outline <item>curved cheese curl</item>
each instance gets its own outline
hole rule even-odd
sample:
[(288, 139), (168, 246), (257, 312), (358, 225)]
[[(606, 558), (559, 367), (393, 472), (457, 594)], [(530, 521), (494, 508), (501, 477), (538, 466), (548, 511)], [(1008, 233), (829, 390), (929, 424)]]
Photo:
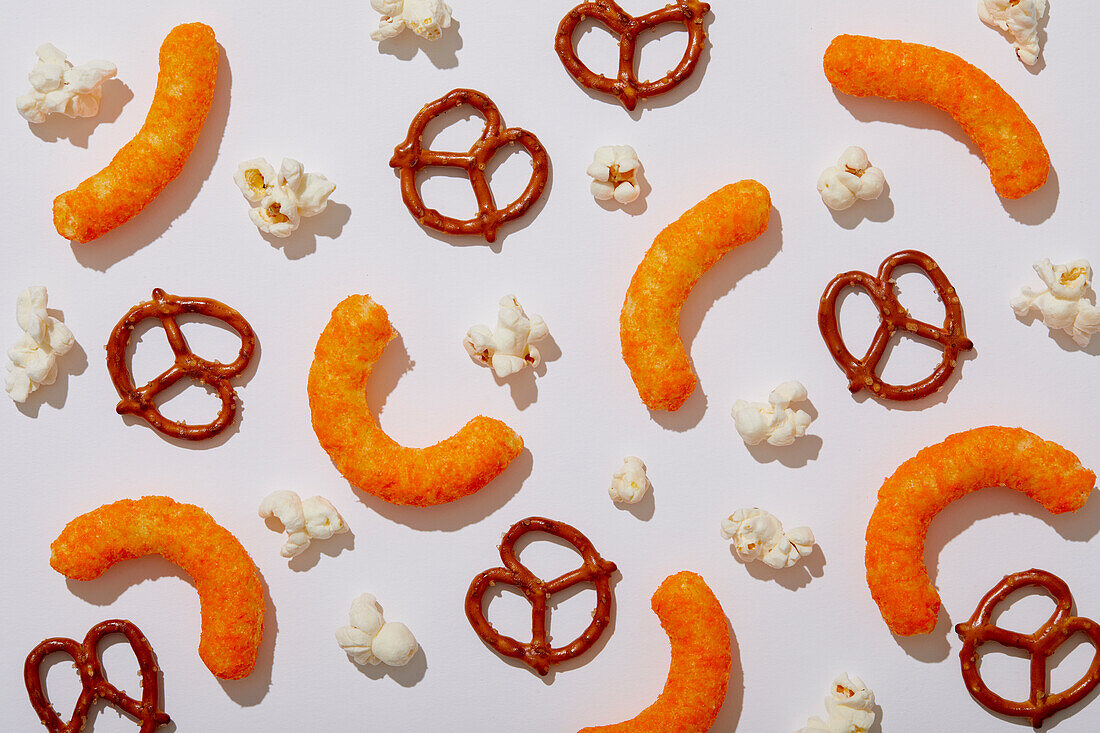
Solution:
[(135, 137), (118, 152), (107, 167), (81, 183), (78, 187), (56, 197), (53, 206), (54, 223), (59, 235), (84, 244), (127, 222), (153, 201), (170, 182), (178, 176), (195, 146), (213, 100), (219, 53), (213, 30), (202, 22), (176, 26), (164, 40), (159, 54), (160, 70), (152, 103), (144, 124)]
[(842, 93), (857, 96), (875, 96), (893, 100), (925, 102), (950, 114), (980, 149), (989, 168), (992, 182), (998, 194), (1007, 199), (1017, 199), (1038, 189), (1046, 182), (1050, 168), (1049, 155), (1037, 129), (1014, 99), (985, 73), (956, 55), (926, 45), (842, 34), (834, 39), (825, 53), (823, 64), (826, 77)]
[(160, 496), (148, 496), (138, 500), (123, 500), (100, 507), (69, 522), (51, 546), (50, 564), (58, 572), (71, 579), (84, 581), (96, 579), (117, 562), (152, 555), (160, 555), (181, 568), (193, 579), (200, 598), (202, 626), (198, 654), (214, 676), (225, 679), (238, 679), (248, 676), (254, 668), (264, 628), (265, 599), (259, 572), (248, 553), (231, 533), (219, 525), (201, 508)]
[(981, 488), (1003, 485), (1025, 494), (1054, 514), (1076, 511), (1084, 505), (1095, 485), (1096, 475), (1082, 466), (1076, 454), (1023, 429), (991, 426), (951, 435), (943, 442), (923, 449), (904, 463), (881, 486), (877, 504), (866, 530), (866, 566), (869, 589), (892, 633), (907, 636), (932, 632), (942, 603), (924, 564), (925, 538), (932, 520), (951, 503)]
[(451, 437), (424, 449), (402, 447), (382, 431), (367, 403), (365, 389), (373, 367), (389, 341), (396, 336), (384, 308), (365, 295), (352, 295), (338, 304), (318, 340), (308, 380), (308, 393), (313, 427), (319, 441), (341, 474), (355, 487), (394, 504), (426, 506), (449, 502), (476, 492), (501, 473), (523, 448), (523, 439), (503, 422), (477, 415)]

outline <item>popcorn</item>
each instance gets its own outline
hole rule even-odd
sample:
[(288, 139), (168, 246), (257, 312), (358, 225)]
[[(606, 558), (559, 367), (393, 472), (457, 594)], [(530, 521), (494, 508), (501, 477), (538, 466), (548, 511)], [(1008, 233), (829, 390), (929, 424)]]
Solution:
[(772, 446), (789, 446), (799, 437), (803, 437), (813, 418), (803, 410), (793, 410), (788, 406), (794, 402), (801, 402), (808, 399), (807, 389), (798, 381), (790, 381), (780, 385), (770, 393), (768, 403), (748, 403), (743, 400), (737, 400), (733, 406), (732, 413), (737, 431), (747, 445), (756, 445), (765, 440)]
[(642, 460), (636, 457), (631, 456), (624, 459), (623, 466), (615, 472), (609, 490), (609, 494), (613, 501), (629, 504), (635, 504), (641, 501), (652, 486), (646, 474), (646, 467)]
[(777, 569), (792, 567), (802, 558), (809, 556), (812, 552), (815, 541), (812, 531), (807, 527), (798, 527), (784, 533), (782, 525), (774, 515), (756, 508), (737, 510), (722, 522), (722, 536), (728, 540), (735, 540), (735, 548), (739, 558), (746, 562), (761, 560), (770, 567)]
[(280, 552), (283, 557), (292, 558), (304, 551), (310, 545), (312, 540), (323, 540), (349, 531), (348, 526), (333, 505), (327, 500), (319, 496), (312, 497), (303, 501), (294, 491), (282, 490), (271, 494), (262, 501), (259, 510), (259, 516), (263, 518), (276, 517), (281, 521), (287, 534), (287, 540)]
[(1052, 330), (1060, 330), (1071, 336), (1077, 345), (1083, 348), (1087, 347), (1093, 334), (1100, 332), (1100, 308), (1090, 302), (1086, 296), (1092, 280), (1092, 270), (1088, 261), (1083, 259), (1070, 262), (1064, 265), (1052, 265), (1049, 259), (1044, 259), (1034, 265), (1034, 269), (1047, 288), (1039, 291), (1024, 287), (1019, 295), (1012, 299), (1010, 303), (1017, 316), (1023, 317), (1032, 309), (1038, 310), (1045, 325)]
[(255, 207), (248, 212), (254, 224), (263, 232), (282, 238), (290, 236), (299, 226), (301, 218), (317, 215), (325, 210), (329, 197), (336, 187), (323, 174), (305, 173), (301, 163), (294, 159), (284, 158), (278, 176), (264, 158), (258, 158), (241, 163), (234, 175), (234, 180), (248, 201)]
[(75, 343), (74, 335), (65, 324), (47, 313), (47, 289), (41, 286), (26, 288), (17, 298), (16, 321), (25, 332), (7, 352), (10, 360), (4, 377), (5, 389), (13, 401), (22, 403), (41, 386), (53, 384), (57, 376), (57, 359), (69, 351)]
[(810, 719), (807, 727), (797, 733), (866, 733), (874, 724), (876, 719), (874, 695), (858, 677), (849, 678), (848, 674), (842, 674), (834, 680), (830, 696), (825, 701), (828, 714), (827, 722), (816, 716)]
[(372, 7), (382, 15), (378, 28), (370, 33), (371, 40), (380, 41), (395, 37), (408, 28), (418, 35), (430, 41), (438, 40), (442, 34), (442, 30), (450, 27), (452, 18), (452, 9), (442, 0), (371, 0)]
[(28, 77), (33, 89), (16, 100), (17, 109), (21, 116), (33, 123), (43, 123), (50, 113), (61, 113), (71, 118), (92, 117), (98, 114), (102, 95), (101, 85), (106, 80), (116, 76), (118, 70), (114, 64), (101, 60), (93, 60), (84, 65), (75, 67), (67, 59), (66, 54), (47, 42), (36, 50), (38, 60)]
[(602, 146), (595, 151), (593, 163), (588, 167), (587, 172), (594, 180), (591, 185), (591, 192), (596, 199), (603, 201), (613, 199), (621, 204), (627, 204), (637, 200), (642, 191), (636, 177), (641, 171), (641, 164), (634, 149), (626, 144), (614, 146)]
[(837, 211), (849, 209), (858, 199), (870, 200), (876, 199), (881, 195), (885, 183), (884, 172), (870, 164), (865, 150), (855, 145), (846, 149), (835, 166), (831, 166), (823, 171), (817, 182), (817, 189), (821, 195), (824, 203), (830, 208)]
[(492, 367), (497, 376), (502, 378), (518, 372), (527, 366), (536, 367), (541, 361), (539, 351), (532, 343), (546, 338), (549, 334), (545, 323), (539, 315), (528, 316), (513, 295), (508, 295), (499, 300), (498, 320), (494, 331), (483, 325), (473, 326), (468, 332), (463, 342), (464, 347), (474, 361)]
[(336, 630), (336, 640), (351, 661), (360, 666), (367, 664), (375, 666), (381, 663), (391, 666), (405, 666), (420, 648), (408, 627), (402, 623), (384, 621), (382, 609), (373, 595), (365, 592), (353, 601), (349, 614), (350, 625)]
[(1047, 10), (1047, 0), (978, 0), (978, 14), (983, 22), (1010, 35), (1018, 57), (1025, 64), (1031, 66), (1035, 64), (1041, 51), (1038, 25)]

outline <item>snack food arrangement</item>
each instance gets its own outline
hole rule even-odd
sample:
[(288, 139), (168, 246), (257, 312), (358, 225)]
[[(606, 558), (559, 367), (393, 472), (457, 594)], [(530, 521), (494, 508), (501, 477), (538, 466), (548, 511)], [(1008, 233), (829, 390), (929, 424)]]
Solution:
[(9, 501), (20, 509), (9, 531), (0, 674), (13, 731), (330, 729), (631, 732), (1001, 730), (1016, 726), (1090, 732), (1100, 726), (1100, 587), (1091, 570), (1100, 548), (1096, 479), (1100, 312), (1092, 282), (1095, 100), (1080, 98), (1099, 59), (1083, 32), (1100, 21), (1100, 10), (1029, 0), (933, 1), (929, 13), (858, 3), (759, 8), (684, 0), (569, 0), (507, 9), (438, 0), (380, 0), (303, 9), (278, 0), (258, 27), (255, 10), (196, 1), (159, 8), (125, 0), (108, 16), (65, 4), (15, 14), (3, 31), (11, 109), (2, 140), (11, 168), (9, 262), (0, 277), (17, 316), (9, 322), (4, 423)]

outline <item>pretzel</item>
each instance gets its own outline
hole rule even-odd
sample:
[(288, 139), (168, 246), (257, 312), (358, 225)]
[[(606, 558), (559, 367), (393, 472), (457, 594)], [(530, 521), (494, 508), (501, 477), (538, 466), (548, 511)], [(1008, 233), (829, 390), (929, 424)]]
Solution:
[[(972, 697), (983, 706), (997, 714), (1028, 719), (1034, 728), (1040, 728), (1046, 718), (1081, 701), (1100, 683), (1100, 625), (1090, 619), (1069, 615), (1075, 601), (1065, 581), (1046, 571), (1033, 569), (1007, 576), (983, 597), (970, 620), (954, 627), (963, 643), (960, 658), (963, 678)], [(977, 648), (988, 642), (1025, 651), (1030, 659), (1030, 696), (1026, 702), (1010, 701), (991, 691), (980, 675)], [(1007, 630), (992, 623), (991, 618), (997, 606), (1018, 590), (1033, 586), (1046, 590), (1056, 600), (1056, 608), (1051, 617), (1034, 633), (1027, 635)], [(1097, 651), (1089, 668), (1079, 680), (1063, 692), (1050, 694), (1048, 687), (1048, 659), (1075, 633), (1085, 633)]]
[[(424, 106), (413, 119), (406, 139), (396, 147), (389, 166), (400, 170), (402, 197), (408, 209), (420, 224), (448, 234), (474, 235), (479, 233), (489, 242), (494, 242), (500, 226), (524, 215), (541, 196), (547, 183), (549, 174), (549, 157), (544, 147), (534, 134), (520, 128), (505, 128), (499, 109), (487, 95), (475, 90), (459, 88)], [(461, 168), (467, 172), (478, 204), (478, 214), (471, 219), (461, 220), (443, 215), (435, 209), (427, 208), (417, 187), (416, 178), (418, 172), (427, 167), (448, 167)], [(479, 111), (485, 119), (485, 126), (480, 136), (465, 153), (424, 149), (422, 145), (425, 128), (435, 118), (461, 105), (468, 105)], [(514, 143), (523, 146), (530, 153), (533, 170), (528, 185), (519, 197), (502, 209), (497, 209), (486, 175), (487, 166), (500, 149)]]
[(1077, 511), (1085, 505), (1096, 484), (1096, 474), (1082, 466), (1076, 455), (1057, 444), (1020, 428), (988, 426), (952, 435), (939, 444), (926, 447), (896, 469), (879, 490), (877, 503), (867, 527), (865, 560), (869, 590), (891, 632), (905, 637), (933, 631), (942, 604), (930, 580), (924, 560), (925, 540), (930, 525), (937, 515), (953, 502), (983, 488), (1003, 485), (1027, 495), (1054, 515)]
[(71, 190), (57, 196), (52, 204), (55, 229), (65, 238), (83, 243), (96, 239), (133, 218), (159, 195), (164, 188), (180, 174), (194, 148), (213, 101), (219, 56), (219, 48), (213, 29), (200, 22), (174, 27), (161, 45), (159, 56), (160, 69), (152, 102), (144, 124), (132, 140), (122, 147), (106, 167)]
[[(139, 629), (130, 620), (105, 620), (90, 629), (82, 643), (69, 638), (48, 638), (36, 646), (27, 657), (24, 667), (24, 679), (32, 706), (49, 733), (78, 733), (84, 729), (91, 707), (97, 698), (101, 698), (141, 722), (140, 733), (152, 733), (158, 728), (171, 722), (170, 717), (161, 710), (158, 680), (159, 669), (151, 645)], [(104, 637), (116, 633), (124, 635), (137, 659), (142, 691), (141, 701), (135, 700), (107, 681), (98, 652), (98, 645)], [(81, 682), (81, 692), (75, 704), (73, 715), (67, 723), (61, 719), (43, 689), (42, 662), (53, 653), (65, 653), (72, 658)]]
[[(644, 99), (666, 93), (691, 76), (700, 60), (706, 41), (705, 19), (711, 6), (699, 0), (677, 0), (663, 8), (635, 18), (627, 13), (613, 0), (592, 0), (576, 6), (562, 19), (555, 40), (555, 50), (569, 74), (582, 86), (617, 97), (626, 109), (634, 110), (639, 99)], [(639, 34), (667, 23), (679, 23), (684, 25), (688, 33), (688, 44), (680, 63), (665, 76), (655, 81), (638, 81), (636, 74), (636, 47)], [(573, 40), (578, 23), (589, 18), (598, 20), (619, 37), (619, 70), (615, 79), (593, 72), (579, 59)]]
[[(483, 571), (471, 583), (465, 600), (465, 612), (474, 630), (484, 642), (503, 655), (518, 659), (542, 675), (547, 675), (551, 666), (577, 657), (585, 652), (597, 641), (609, 624), (613, 597), (610, 578), (617, 565), (601, 558), (590, 541), (573, 526), (540, 517), (530, 517), (514, 524), (503, 537), (499, 550), (504, 566)], [(555, 648), (550, 645), (546, 630), (547, 604), (551, 596), (584, 581), (595, 584), (597, 600), (591, 623), (580, 636), (565, 646)], [(532, 574), (517, 558), (514, 545), (519, 538), (530, 532), (541, 532), (558, 537), (573, 545), (584, 560), (582, 566), (550, 581), (543, 581)], [(524, 643), (496, 631), (484, 615), (483, 598), (486, 591), (497, 582), (519, 588), (532, 606), (532, 641)]]
[[(915, 250), (906, 250), (890, 255), (881, 265), (876, 278), (862, 271), (851, 271), (839, 275), (830, 282), (821, 298), (818, 317), (820, 331), (834, 359), (848, 377), (850, 390), (853, 394), (867, 388), (876, 396), (884, 399), (901, 401), (914, 400), (933, 394), (947, 382), (956, 366), (959, 354), (973, 349), (973, 343), (966, 337), (960, 300), (955, 290), (936, 262), (930, 256)], [(879, 365), (885, 354), (886, 347), (895, 333), (907, 333), (942, 344), (944, 353), (940, 363), (929, 377), (909, 385), (896, 385), (885, 382), (878, 376)], [(881, 321), (869, 348), (862, 359), (857, 359), (848, 349), (841, 335), (837, 305), (839, 296), (849, 287), (860, 288), (867, 292), (878, 311)], [(945, 307), (945, 319), (942, 329), (913, 318), (899, 301), (895, 290), (894, 269), (905, 265), (915, 265), (930, 280)]]
[[(133, 307), (116, 325), (106, 346), (108, 371), (121, 399), (115, 410), (120, 414), (134, 414), (144, 419), (155, 429), (168, 436), (196, 441), (215, 436), (232, 423), (236, 413), (236, 394), (230, 380), (244, 371), (253, 357), (256, 339), (251, 326), (237, 311), (216, 300), (203, 298), (187, 298), (170, 295), (160, 288), (152, 290), (152, 300)], [(175, 357), (175, 365), (142, 387), (136, 388), (127, 365), (126, 352), (135, 327), (143, 321), (154, 317), (160, 320)], [(156, 396), (186, 377), (210, 386), (218, 392), (222, 405), (217, 418), (208, 424), (192, 425), (166, 418), (159, 410), (155, 400)], [(188, 313), (196, 313), (223, 321), (239, 333), (242, 344), (237, 358), (229, 364), (204, 359), (191, 352), (175, 317)]]

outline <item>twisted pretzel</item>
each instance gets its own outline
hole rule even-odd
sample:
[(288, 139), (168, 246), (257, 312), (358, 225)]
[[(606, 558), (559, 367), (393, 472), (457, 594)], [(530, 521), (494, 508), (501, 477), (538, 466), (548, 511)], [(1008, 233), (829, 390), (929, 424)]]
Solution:
[[(121, 399), (116, 408), (117, 413), (138, 415), (164, 435), (189, 440), (200, 440), (215, 436), (232, 423), (236, 413), (236, 394), (230, 381), (247, 367), (254, 353), (256, 339), (253, 329), (237, 311), (216, 300), (204, 298), (185, 298), (170, 295), (160, 288), (152, 290), (152, 300), (133, 307), (116, 325), (106, 346), (108, 371)], [(174, 365), (145, 385), (137, 389), (126, 363), (126, 351), (134, 329), (141, 322), (150, 318), (160, 319), (175, 358)], [(192, 425), (166, 418), (159, 410), (155, 402), (155, 396), (187, 377), (216, 389), (222, 404), (217, 418), (208, 424)], [(237, 358), (229, 364), (204, 359), (191, 352), (175, 317), (188, 313), (196, 313), (220, 320), (236, 330), (241, 339), (241, 347)]]
[[(688, 78), (694, 71), (701, 57), (706, 41), (705, 18), (711, 6), (699, 0), (678, 0), (663, 8), (638, 17), (628, 14), (613, 0), (592, 0), (574, 7), (561, 21), (555, 40), (555, 49), (567, 71), (582, 86), (617, 97), (627, 110), (634, 110), (638, 100), (666, 93)], [(682, 23), (688, 32), (688, 44), (680, 63), (664, 77), (653, 81), (638, 81), (635, 69), (636, 44), (640, 34), (666, 23)], [(579, 59), (573, 40), (578, 23), (588, 18), (598, 20), (619, 37), (619, 70), (615, 79), (593, 72)]]
[[(540, 517), (531, 517), (514, 524), (503, 537), (499, 550), (504, 566), (486, 570), (475, 577), (470, 586), (465, 602), (465, 612), (476, 633), (489, 645), (505, 656), (518, 659), (542, 675), (547, 675), (550, 666), (580, 656), (596, 642), (609, 624), (613, 595), (609, 578), (617, 565), (601, 558), (590, 541), (573, 526)], [(597, 599), (592, 621), (582, 634), (567, 645), (555, 648), (550, 645), (546, 630), (547, 603), (551, 596), (583, 581), (595, 584)], [(544, 581), (536, 577), (517, 558), (514, 545), (518, 539), (529, 532), (541, 532), (559, 537), (574, 546), (583, 559), (582, 566), (550, 581)], [(486, 591), (497, 582), (519, 588), (532, 606), (532, 641), (524, 643), (496, 631), (484, 615), (483, 598)]]
[[(504, 224), (525, 214), (543, 193), (549, 177), (549, 158), (544, 147), (534, 134), (520, 128), (505, 128), (499, 110), (489, 97), (474, 89), (453, 89), (442, 97), (424, 106), (413, 119), (406, 140), (396, 147), (389, 165), (400, 171), (402, 197), (408, 209), (420, 224), (448, 234), (480, 234), (489, 242), (495, 241), (497, 231)], [(443, 215), (435, 209), (427, 208), (416, 186), (416, 173), (425, 167), (454, 167), (464, 169), (469, 176), (478, 205), (478, 214), (471, 219), (461, 220)], [(425, 128), (434, 117), (465, 104), (479, 111), (485, 119), (485, 126), (480, 136), (466, 153), (426, 149), (422, 147)], [(514, 143), (523, 146), (531, 156), (533, 171), (528, 185), (517, 199), (502, 209), (496, 208), (493, 195), (485, 174), (488, 164), (500, 149)]]
[[(106, 620), (91, 628), (81, 644), (70, 638), (49, 638), (37, 645), (27, 657), (24, 668), (24, 678), (32, 706), (49, 733), (78, 733), (84, 728), (91, 706), (97, 698), (101, 698), (141, 722), (140, 733), (151, 733), (161, 726), (171, 722), (170, 717), (160, 710), (160, 697), (158, 683), (159, 668), (148, 640), (134, 624), (125, 620)], [(43, 678), (40, 670), (43, 659), (54, 653), (66, 653), (73, 659), (82, 687), (69, 722), (62, 721), (43, 689)], [(98, 646), (103, 637), (117, 633), (125, 636), (138, 661), (142, 692), (140, 702), (130, 697), (107, 681), (98, 653)]]
[[(963, 678), (972, 697), (991, 711), (1009, 716), (1027, 718), (1034, 728), (1039, 728), (1047, 717), (1082, 700), (1100, 683), (1100, 625), (1090, 619), (1069, 615), (1073, 605), (1073, 597), (1066, 583), (1047, 571), (1032, 569), (1007, 576), (982, 599), (970, 620), (955, 627), (963, 645), (960, 654)], [(1020, 702), (1007, 700), (989, 689), (980, 675), (976, 649), (988, 641), (1025, 651), (1030, 658), (1030, 680), (1031, 690), (1028, 700)], [(990, 620), (995, 608), (1014, 592), (1030, 586), (1041, 587), (1055, 599), (1056, 609), (1048, 621), (1030, 635), (1009, 631), (993, 624)], [(1047, 661), (1071, 636), (1079, 632), (1086, 634), (1097, 651), (1089, 669), (1076, 683), (1062, 693), (1049, 694)]]
[[(830, 282), (821, 298), (818, 317), (820, 331), (834, 359), (848, 377), (850, 392), (855, 393), (869, 388), (876, 396), (892, 400), (914, 400), (934, 393), (946, 383), (956, 366), (959, 354), (973, 349), (973, 342), (966, 337), (960, 300), (955, 290), (936, 262), (928, 255), (915, 250), (906, 250), (891, 255), (881, 264), (877, 278), (859, 270), (840, 274)], [(944, 352), (941, 362), (929, 377), (909, 385), (895, 385), (884, 382), (876, 373), (892, 335), (896, 333), (909, 333), (940, 344)], [(857, 359), (848, 349), (841, 335), (837, 303), (840, 294), (849, 287), (861, 288), (869, 294), (882, 320), (863, 359)], [(942, 327), (936, 327), (911, 317), (899, 301), (895, 290), (894, 269), (904, 265), (915, 265), (931, 281), (945, 308), (945, 319)]]

